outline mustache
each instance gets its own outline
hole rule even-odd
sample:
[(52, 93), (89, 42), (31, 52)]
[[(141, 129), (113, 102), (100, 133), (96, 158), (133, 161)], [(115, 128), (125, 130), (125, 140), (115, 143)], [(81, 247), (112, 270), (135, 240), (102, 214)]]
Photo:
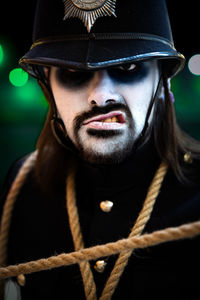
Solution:
[(76, 133), (80, 128), (84, 121), (85, 121), (90, 118), (92, 118), (101, 114), (106, 114), (112, 111), (116, 110), (120, 110), (126, 113), (128, 119), (132, 118), (132, 115), (130, 110), (127, 105), (121, 103), (117, 103), (115, 104), (109, 104), (105, 106), (94, 106), (90, 111), (86, 112), (83, 113), (75, 117), (74, 121), (74, 125), (75, 131)]

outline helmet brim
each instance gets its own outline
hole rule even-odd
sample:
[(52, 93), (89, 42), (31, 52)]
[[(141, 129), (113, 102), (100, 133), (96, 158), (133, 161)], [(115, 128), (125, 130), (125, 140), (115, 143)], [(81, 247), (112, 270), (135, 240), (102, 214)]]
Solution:
[(172, 77), (182, 70), (185, 60), (184, 56), (175, 49), (171, 43), (163, 39), (152, 37), (141, 37), (127, 39), (129, 38), (100, 39), (96, 38), (82, 39), (48, 39), (37, 41), (32, 47), (29, 52), (20, 59), (20, 66), (31, 75), (37, 77), (34, 66), (36, 65), (47, 66), (53, 66), (70, 68), (84, 70), (96, 70), (132, 62), (136, 62), (155, 59), (162, 60), (162, 64), (166, 74), (168, 77)]

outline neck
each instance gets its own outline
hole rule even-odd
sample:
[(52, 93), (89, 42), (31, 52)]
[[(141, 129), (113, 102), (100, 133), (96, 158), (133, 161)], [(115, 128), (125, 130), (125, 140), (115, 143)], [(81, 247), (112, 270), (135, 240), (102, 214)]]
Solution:
[(92, 185), (99, 189), (113, 189), (117, 190), (125, 189), (131, 186), (137, 185), (145, 182), (146, 181), (151, 181), (153, 175), (158, 166), (160, 161), (157, 153), (155, 149), (154, 144), (152, 138), (136, 151), (132, 151), (134, 152), (122, 162), (120, 163), (108, 165), (102, 165), (92, 164), (82, 161), (80, 162), (79, 167), (78, 173), (86, 185)]

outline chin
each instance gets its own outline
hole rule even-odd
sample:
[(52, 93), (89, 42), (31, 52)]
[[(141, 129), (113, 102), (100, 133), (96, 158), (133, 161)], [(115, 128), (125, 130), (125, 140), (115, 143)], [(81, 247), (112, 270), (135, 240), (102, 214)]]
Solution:
[(112, 141), (102, 139), (101, 141), (97, 140), (93, 142), (87, 143), (87, 146), (84, 147), (83, 144), (79, 148), (79, 152), (82, 158), (86, 161), (90, 163), (97, 164), (117, 164), (123, 162), (132, 152), (133, 148), (133, 144), (134, 144), (132, 140), (127, 142), (128, 143), (124, 143), (121, 141), (116, 142), (116, 139)]
[(135, 139), (135, 130), (108, 130), (104, 131), (100, 130), (80, 130), (76, 136), (75, 136), (73, 141), (75, 145), (79, 152), (80, 157), (84, 160), (90, 163), (97, 164), (117, 164), (123, 161), (128, 156), (132, 153), (134, 143)]
[(104, 165), (117, 164), (122, 162), (126, 157), (123, 152), (116, 152), (111, 154), (97, 153), (93, 152), (95, 151), (84, 151), (86, 152), (82, 152), (81, 155), (83, 159), (84, 160), (88, 162), (93, 164)]

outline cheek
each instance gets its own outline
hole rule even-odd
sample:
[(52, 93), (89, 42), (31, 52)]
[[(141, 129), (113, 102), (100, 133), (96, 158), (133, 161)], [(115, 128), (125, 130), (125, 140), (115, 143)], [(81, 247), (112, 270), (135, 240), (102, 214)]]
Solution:
[(152, 90), (152, 85), (148, 85), (148, 84), (144, 85), (140, 84), (142, 85), (137, 85), (137, 87), (132, 86), (129, 86), (129, 88), (124, 89), (123, 94), (127, 104), (132, 114), (133, 119), (135, 123), (135, 128), (137, 133), (141, 132), (143, 128), (146, 116), (150, 101), (151, 101), (153, 91)]
[(76, 92), (77, 93), (72, 93), (65, 90), (58, 89), (54, 89), (53, 91), (57, 109), (59, 116), (63, 121), (64, 123), (69, 136), (70, 136), (71, 139), (73, 136), (73, 122), (76, 116), (83, 112), (86, 108), (85, 102), (83, 101), (84, 97), (85, 96), (80, 93)]
[(71, 96), (66, 93), (59, 91), (54, 90), (54, 97), (57, 109), (59, 115), (65, 123), (66, 119), (67, 121), (73, 113), (72, 107), (69, 100)]

